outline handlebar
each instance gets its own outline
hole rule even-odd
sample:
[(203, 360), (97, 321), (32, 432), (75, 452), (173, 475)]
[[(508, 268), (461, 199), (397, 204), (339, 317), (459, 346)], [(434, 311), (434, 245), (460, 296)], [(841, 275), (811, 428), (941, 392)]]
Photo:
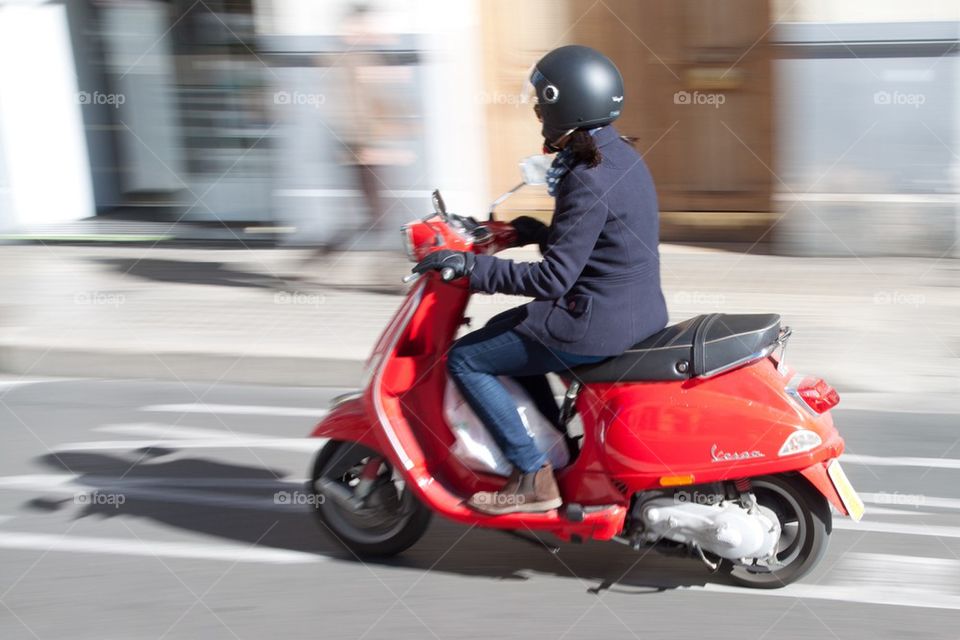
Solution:
[[(448, 282), (452, 281), (454, 279), (455, 273), (452, 268), (447, 267), (441, 270), (440, 274), (443, 281)], [(417, 273), (412, 273), (407, 275), (402, 278), (402, 282), (406, 284), (416, 279), (421, 274)]]

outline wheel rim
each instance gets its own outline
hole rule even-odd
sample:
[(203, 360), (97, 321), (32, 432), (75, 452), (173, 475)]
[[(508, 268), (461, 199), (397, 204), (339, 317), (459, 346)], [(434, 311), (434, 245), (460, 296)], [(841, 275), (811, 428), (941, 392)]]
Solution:
[[(395, 536), (406, 526), (413, 514), (413, 497), (401, 481), (396, 478), (389, 463), (382, 460), (372, 488), (359, 508), (351, 509), (318, 491), (325, 498), (317, 503), (317, 508), (321, 510), (331, 528), (338, 534), (358, 543), (374, 545), (384, 542)], [(340, 450), (334, 454), (315, 479), (323, 478), (335, 482), (355, 496), (360, 479), (360, 471), (373, 457), (369, 451), (360, 447), (354, 447), (344, 455), (340, 455)]]
[(738, 573), (747, 573), (753, 580), (763, 574), (770, 575), (772, 580), (780, 572), (792, 567), (798, 560), (802, 560), (801, 556), (809, 534), (809, 529), (803, 507), (791, 491), (777, 484), (763, 480), (754, 480), (752, 490), (758, 505), (777, 518), (782, 532), (775, 553), (778, 564), (771, 568), (739, 565), (733, 570)]

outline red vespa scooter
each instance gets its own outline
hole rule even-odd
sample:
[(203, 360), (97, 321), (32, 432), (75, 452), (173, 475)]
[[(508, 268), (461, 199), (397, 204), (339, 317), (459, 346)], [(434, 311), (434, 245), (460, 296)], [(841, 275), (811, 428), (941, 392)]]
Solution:
[[(556, 472), (565, 506), (545, 513), (480, 514), (462, 502), (475, 491), (499, 489), (505, 478), (472, 470), (450, 452), (455, 438), (442, 413), (446, 378), (445, 356), (462, 324), (470, 292), (465, 280), (448, 281), (449, 273), (432, 272), (416, 278), (366, 364), (361, 391), (339, 397), (311, 435), (329, 439), (316, 458), (310, 484), (317, 515), (332, 535), (360, 556), (389, 556), (405, 550), (424, 535), (433, 511), (461, 523), (507, 530), (549, 532), (566, 541), (605, 540), (699, 557), (713, 570), (725, 570), (741, 585), (764, 588), (782, 587), (806, 574), (822, 558), (831, 529), (831, 508), (858, 521), (865, 509), (836, 460), (845, 448), (828, 411), (840, 401), (836, 391), (821, 379), (795, 373), (784, 364), (783, 354), (790, 332), (774, 314), (700, 316), (669, 327), (617, 357), (571, 370), (562, 377), (567, 387), (561, 412), (562, 429), (579, 413), (583, 435), (569, 465)], [(434, 192), (434, 213), (403, 228), (409, 258), (415, 261), (440, 248), (490, 253), (512, 246), (516, 237), (510, 224), (492, 221), (481, 225), (447, 213), (438, 192)]]

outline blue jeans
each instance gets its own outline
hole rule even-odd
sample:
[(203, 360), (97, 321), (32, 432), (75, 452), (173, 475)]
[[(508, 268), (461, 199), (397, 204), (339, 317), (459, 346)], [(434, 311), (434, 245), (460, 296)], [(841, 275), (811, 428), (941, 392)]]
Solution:
[(606, 356), (581, 356), (550, 349), (535, 340), (524, 337), (514, 331), (515, 321), (495, 319), (488, 325), (459, 339), (450, 350), (447, 363), (448, 371), (468, 403), (493, 436), (507, 459), (523, 473), (536, 472), (547, 460), (546, 454), (538, 449), (523, 424), (515, 402), (497, 376), (512, 376), (527, 391), (545, 417), (559, 427), (559, 410), (545, 373), (563, 371), (573, 366), (604, 360)]

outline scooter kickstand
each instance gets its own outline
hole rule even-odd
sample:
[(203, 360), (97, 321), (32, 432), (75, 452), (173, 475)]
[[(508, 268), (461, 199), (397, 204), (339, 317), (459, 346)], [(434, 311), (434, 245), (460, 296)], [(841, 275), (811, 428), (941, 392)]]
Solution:
[(517, 531), (506, 529), (499, 529), (498, 531), (502, 533), (519, 539), (523, 541), (541, 548), (545, 549), (552, 554), (556, 554), (560, 552), (560, 547), (546, 543), (537, 537), (527, 535)]

